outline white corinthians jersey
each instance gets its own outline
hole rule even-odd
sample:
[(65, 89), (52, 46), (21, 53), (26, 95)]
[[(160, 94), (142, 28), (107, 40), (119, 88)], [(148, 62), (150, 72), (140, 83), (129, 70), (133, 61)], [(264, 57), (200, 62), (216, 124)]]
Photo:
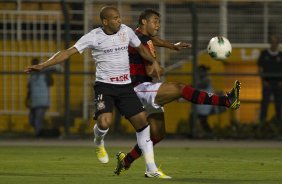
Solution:
[(86, 49), (89, 48), (92, 50), (92, 56), (96, 64), (96, 81), (107, 83), (116, 84), (126, 84), (131, 83), (129, 66), (128, 45), (134, 47), (138, 47), (141, 43), (139, 39), (135, 34), (132, 29), (127, 26), (122, 24), (119, 31), (116, 34), (110, 35), (105, 34), (102, 28), (97, 28), (88, 33), (82, 37), (75, 43), (74, 47), (81, 53)]

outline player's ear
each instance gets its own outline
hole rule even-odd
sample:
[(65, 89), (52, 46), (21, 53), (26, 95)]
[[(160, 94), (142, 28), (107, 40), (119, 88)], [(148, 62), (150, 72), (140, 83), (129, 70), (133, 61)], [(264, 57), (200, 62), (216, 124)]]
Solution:
[(147, 21), (146, 19), (142, 19), (142, 25), (144, 25), (148, 22)]
[(102, 21), (103, 25), (108, 25), (108, 23), (107, 19), (103, 19)]

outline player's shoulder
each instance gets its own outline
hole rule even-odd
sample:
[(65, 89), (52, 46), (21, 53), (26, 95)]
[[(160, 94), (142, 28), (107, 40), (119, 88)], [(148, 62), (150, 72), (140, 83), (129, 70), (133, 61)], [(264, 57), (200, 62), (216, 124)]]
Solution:
[(120, 29), (120, 31), (126, 31), (124, 32), (132, 31), (133, 33), (133, 30), (128, 26), (124, 24), (121, 24)]
[(124, 24), (123, 25), (122, 23), (120, 28), (123, 29), (132, 29), (130, 27)]
[(94, 35), (95, 35), (103, 34), (103, 31), (101, 27), (97, 27), (99, 28), (95, 28), (90, 31), (89, 34)]
[(145, 35), (140, 32), (136, 30), (135, 33), (143, 44), (146, 43), (152, 39), (148, 36), (146, 35)]

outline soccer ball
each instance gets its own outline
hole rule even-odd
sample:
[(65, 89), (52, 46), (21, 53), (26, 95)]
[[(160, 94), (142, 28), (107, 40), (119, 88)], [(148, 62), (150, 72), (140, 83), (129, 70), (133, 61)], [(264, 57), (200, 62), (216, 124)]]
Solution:
[(214, 59), (217, 60), (224, 60), (228, 58), (231, 54), (232, 50), (232, 47), (228, 39), (222, 36), (216, 36), (218, 37), (213, 37), (209, 42), (207, 49), (208, 54)]

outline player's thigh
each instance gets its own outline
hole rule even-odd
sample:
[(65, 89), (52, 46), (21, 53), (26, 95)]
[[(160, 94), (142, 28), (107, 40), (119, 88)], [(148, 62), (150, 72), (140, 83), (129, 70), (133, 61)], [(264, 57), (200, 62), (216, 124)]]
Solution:
[(144, 110), (143, 112), (141, 112), (135, 115), (128, 118), (128, 119), (136, 131), (138, 131), (142, 129), (146, 126), (148, 125), (148, 123), (146, 119), (147, 115)]
[(134, 87), (134, 91), (135, 91), (138, 97), (144, 106), (146, 106), (148, 104), (153, 104), (155, 100), (155, 98), (159, 89), (159, 87), (163, 84), (159, 82), (158, 83), (148, 82), (144, 82)]
[(165, 135), (166, 131), (165, 124), (164, 113), (153, 113), (148, 116), (147, 119), (150, 125), (151, 137), (158, 139), (162, 139)]
[(182, 91), (185, 85), (186, 84), (180, 83), (170, 82), (166, 82), (162, 84), (159, 89), (156, 96), (155, 103), (156, 103), (160, 105), (164, 105), (181, 97), (182, 95)]
[(136, 130), (137, 130), (144, 127), (147, 123), (146, 119), (146, 115), (145, 110), (142, 104), (131, 85), (129, 85), (121, 89), (119, 98), (115, 102), (115, 104), (120, 113), (126, 117), (131, 123)]
[(101, 84), (94, 86), (95, 91), (94, 110), (95, 111), (94, 115), (94, 119), (97, 120), (98, 120), (98, 124), (100, 128), (104, 128), (109, 127), (112, 121), (112, 114), (114, 106), (114, 102), (115, 100), (113, 96), (109, 94), (113, 93), (110, 90), (110, 88), (108, 88), (102, 84)]

